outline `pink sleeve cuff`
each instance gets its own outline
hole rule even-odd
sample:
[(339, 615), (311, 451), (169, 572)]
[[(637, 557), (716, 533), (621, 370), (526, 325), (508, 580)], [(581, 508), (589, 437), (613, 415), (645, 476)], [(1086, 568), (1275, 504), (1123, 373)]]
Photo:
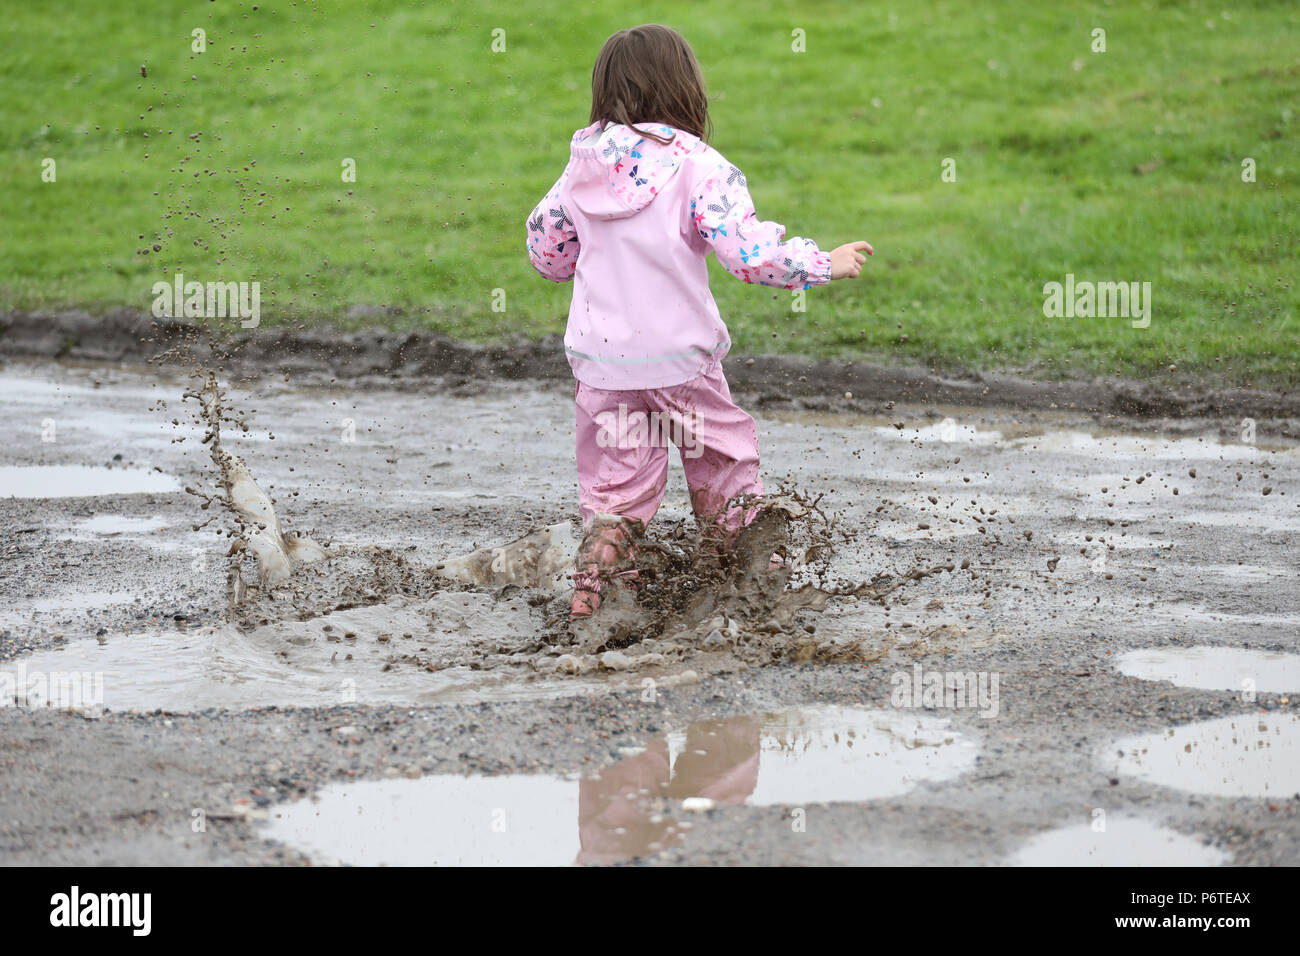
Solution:
[(831, 257), (829, 252), (819, 251), (814, 258), (809, 274), (809, 280), (811, 284), (818, 285), (828, 284), (831, 280)]

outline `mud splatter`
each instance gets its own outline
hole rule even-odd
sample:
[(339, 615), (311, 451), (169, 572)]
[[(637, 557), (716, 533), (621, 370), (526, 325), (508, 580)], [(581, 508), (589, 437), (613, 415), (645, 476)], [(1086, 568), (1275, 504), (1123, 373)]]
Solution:
[[(432, 568), (414, 565), (403, 555), (389, 548), (321, 544), (307, 534), (285, 531), (271, 498), (262, 491), (245, 461), (222, 445), (223, 427), (248, 432), (248, 416), (230, 403), (216, 371), (197, 356), (200, 351), (215, 360), (224, 355), (222, 344), (208, 335), (197, 335), (155, 357), (155, 363), (173, 362), (186, 368), (194, 384), (183, 392), (183, 400), (195, 403), (194, 420), (203, 430), (201, 441), (207, 448), (216, 473), (211, 491), (192, 484), (184, 489), (199, 500), (201, 511), (215, 512), (192, 528), (197, 531), (214, 524), (217, 535), (231, 542), (228, 550), (227, 589), (229, 620), (247, 630), (292, 618), (306, 620), (333, 612), (404, 598), (422, 599), (451, 586), (455, 573), (440, 577)], [(473, 564), (468, 558), (452, 569), (464, 569), (467, 577)]]
[(223, 498), (207, 495), (189, 486), (186, 491), (203, 499), (202, 508), (209, 509), (217, 499), (235, 520), (238, 536), (231, 549), (230, 583), (232, 603), (240, 604), (248, 587), (237, 561), (241, 552), (246, 549), (254, 555), (257, 564), (259, 587), (267, 588), (286, 582), (295, 563), (313, 563), (328, 556), (328, 551), (309, 537), (285, 531), (270, 499), (258, 486), (243, 459), (222, 447), (221, 430), (224, 421), (244, 425), (242, 419), (226, 412), (222, 392), (214, 373), (208, 373), (200, 388), (184, 392), (184, 398), (198, 400), (207, 430), (202, 440), (209, 448), (212, 460), (219, 470)]
[[(216, 474), (212, 491), (189, 485), (203, 511), (218, 510), (194, 529), (230, 519), (216, 530), (227, 540), (229, 620), (247, 633), (287, 620), (308, 621), (359, 607), (428, 609), (432, 598), (444, 591), (473, 591), (498, 603), (525, 604), (539, 612), (541, 624), (533, 634), (482, 634), (480, 643), (417, 653), (395, 647), (384, 668), (520, 668), (538, 675), (583, 675), (598, 672), (719, 672), (786, 661), (879, 660), (896, 642), (878, 635), (849, 641), (817, 638), (811, 620), (833, 601), (868, 601), (887, 606), (891, 595), (908, 584), (957, 568), (954, 562), (917, 567), (900, 574), (881, 574), (866, 582), (838, 578), (831, 573), (832, 558), (864, 530), (847, 531), (824, 507), (824, 496), (811, 497), (789, 482), (767, 496), (730, 503), (758, 513), (729, 548), (720, 548), (712, 530), (684, 521), (662, 532), (641, 533), (637, 540), (635, 590), (619, 579), (607, 581), (601, 610), (589, 620), (570, 622), (568, 595), (577, 547), (575, 523), (562, 522), (528, 532), (520, 538), (455, 557), (424, 555), (414, 543), (404, 552), (378, 546), (318, 544), (312, 537), (285, 529), (270, 498), (259, 487), (247, 463), (222, 445), (222, 428), (249, 431), (247, 416), (231, 405), (216, 371), (196, 361), (191, 342), (171, 350), (170, 357), (189, 361), (193, 384), (183, 397), (198, 406), (195, 415)], [(208, 341), (209, 355), (220, 355), (220, 344)]]
[(504, 546), (483, 548), (462, 557), (449, 558), (435, 565), (433, 570), (443, 577), (460, 582), (495, 587), (516, 586), (554, 590), (563, 589), (573, 568), (577, 545), (570, 523), (565, 521), (534, 532)]

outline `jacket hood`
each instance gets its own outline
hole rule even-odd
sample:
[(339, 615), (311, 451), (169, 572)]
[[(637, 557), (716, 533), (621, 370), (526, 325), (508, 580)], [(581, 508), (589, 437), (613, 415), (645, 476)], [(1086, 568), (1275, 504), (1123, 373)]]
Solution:
[(672, 142), (664, 145), (622, 125), (612, 125), (606, 128), (599, 122), (575, 132), (572, 141), (569, 191), (575, 205), (587, 216), (598, 219), (620, 219), (630, 217), (648, 206), (677, 172), (687, 157), (701, 145), (701, 140), (690, 133), (664, 125), (642, 124), (644, 128), (660, 135), (673, 137)]

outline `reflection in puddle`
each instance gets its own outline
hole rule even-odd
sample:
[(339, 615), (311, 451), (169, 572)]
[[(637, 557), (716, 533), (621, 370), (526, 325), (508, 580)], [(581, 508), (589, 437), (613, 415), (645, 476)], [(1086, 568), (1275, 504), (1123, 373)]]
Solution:
[(1156, 784), (1215, 796), (1262, 796), (1287, 797), (1300, 791), (1300, 715), (1263, 713), (1232, 716), (1176, 727), (1165, 732), (1121, 738), (1108, 749), (1109, 763), (1117, 772)]
[(1198, 646), (1187, 648), (1153, 648), (1130, 651), (1117, 659), (1116, 664), (1121, 673), (1147, 680), (1166, 681), (1185, 687), (1238, 691), (1247, 690), (1263, 693), (1282, 693), (1300, 690), (1300, 655), (1227, 647)]
[[(106, 387), (78, 385), (68, 381), (52, 382), (37, 378), (4, 374), (0, 378), (0, 403), (14, 412), (14, 419), (38, 423), (48, 416), (56, 420), (58, 442), (97, 443), (109, 435), (133, 448), (166, 449), (179, 435), (199, 440), (204, 432), (196, 425), (186, 422), (172, 424), (159, 415), (145, 411), (158, 399), (160, 383), (152, 380), (142, 387), (133, 387), (126, 381), (145, 381), (134, 376), (105, 383)], [(267, 430), (251, 429), (239, 435), (241, 441), (270, 441)]]
[(97, 514), (93, 518), (80, 522), (75, 526), (75, 530), (83, 534), (97, 537), (124, 534), (147, 534), (167, 526), (167, 521), (159, 517), (129, 517), (112, 514)]
[(683, 732), (652, 738), (642, 751), (595, 775), (580, 779), (522, 775), (495, 777), (430, 776), (419, 779), (356, 783), (325, 788), (317, 797), (278, 807), (262, 836), (290, 844), (319, 862), (381, 865), (610, 863), (659, 852), (682, 842), (686, 827), (659, 811), (688, 798), (701, 807), (715, 804), (792, 805), (865, 800), (904, 793), (922, 782), (951, 779), (975, 765), (976, 744), (950, 728), (946, 719), (832, 707), (819, 707), (779, 714), (694, 722)]
[[(975, 742), (951, 730), (946, 719), (889, 711), (864, 711), (834, 706), (783, 713), (767, 719), (762, 726), (761, 754), (763, 771), (746, 803), (758, 805), (869, 800), (902, 794), (922, 780), (948, 779), (974, 766)], [(684, 758), (697, 749), (709, 750), (710, 740), (725, 736), (724, 728), (697, 723), (694, 740), (690, 728), (682, 741)], [(673, 765), (676, 777), (683, 773), (682, 758)]]
[(575, 780), (539, 775), (508, 775), (496, 777), (467, 777), (444, 775), (412, 780), (368, 781), (329, 787), (316, 799), (306, 799), (276, 810), (262, 836), (294, 846), (320, 864), (411, 866), (537, 866), (569, 864), (580, 856), (579, 834), (573, 823), (579, 812), (579, 784)]
[(174, 476), (143, 469), (98, 467), (77, 465), (53, 466), (0, 466), (0, 498), (55, 498), (144, 493), (164, 493), (180, 490), (180, 484)]
[(1227, 855), (1215, 848), (1146, 820), (1131, 818), (1106, 819), (1104, 832), (1096, 832), (1088, 823), (1063, 827), (1035, 835), (1007, 861), (1014, 866), (1085, 866), (1108, 867), (1153, 866), (1219, 866), (1227, 862)]

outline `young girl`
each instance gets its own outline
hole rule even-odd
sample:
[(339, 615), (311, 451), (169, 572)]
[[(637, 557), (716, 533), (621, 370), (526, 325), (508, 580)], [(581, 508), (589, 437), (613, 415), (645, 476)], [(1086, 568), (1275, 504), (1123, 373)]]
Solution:
[(810, 239), (786, 237), (783, 225), (757, 219), (744, 174), (707, 143), (710, 127), (703, 78), (691, 48), (680, 34), (660, 25), (646, 25), (620, 31), (606, 41), (593, 68), (591, 125), (574, 133), (565, 172), (527, 219), (528, 254), (539, 274), (555, 282), (575, 280), (564, 345), (576, 383), (577, 454), (583, 539), (579, 552), (571, 617), (588, 617), (597, 609), (605, 582), (613, 576), (634, 577), (633, 544), (658, 509), (666, 489), (669, 441), (679, 446), (696, 518), (726, 547), (754, 512), (733, 503), (735, 498), (761, 495), (757, 433), (753, 419), (733, 403), (720, 363), (730, 346), (729, 334), (709, 290), (705, 256), (711, 251), (727, 271), (743, 281), (787, 289), (801, 289), (859, 275), (872, 246), (861, 240), (824, 252)]

